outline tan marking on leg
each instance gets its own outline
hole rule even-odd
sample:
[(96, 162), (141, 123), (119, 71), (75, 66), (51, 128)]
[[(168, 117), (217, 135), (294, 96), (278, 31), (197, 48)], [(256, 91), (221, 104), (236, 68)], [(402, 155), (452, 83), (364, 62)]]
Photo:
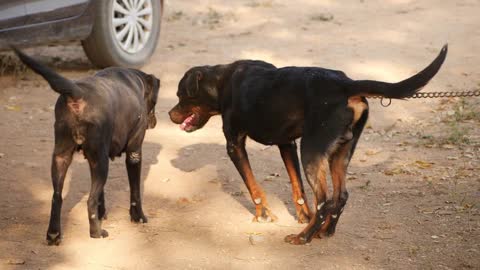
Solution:
[(348, 100), (348, 107), (350, 107), (353, 111), (354, 115), (353, 118), (352, 126), (359, 120), (363, 112), (367, 109), (368, 109), (368, 105), (362, 101), (361, 97), (357, 96), (353, 96), (355, 97), (350, 97)]
[(326, 199), (328, 195), (328, 189), (326, 180), (327, 176), (328, 161), (327, 158), (322, 158), (319, 162), (317, 174), (316, 173), (317, 178), (318, 186), (317, 190), (314, 190), (316, 197), (321, 200), (326, 200)]
[[(328, 189), (326, 180), (327, 176), (328, 161), (326, 157), (322, 157), (319, 161), (318, 165), (316, 175), (314, 190), (314, 198), (316, 207), (316, 211), (320, 211), (324, 205), (326, 200), (328, 196)], [(319, 222), (317, 218), (312, 218), (310, 223), (308, 225), (302, 232), (303, 236), (304, 235), (314, 228), (315, 223)], [(317, 234), (314, 231), (313, 235)], [(311, 215), (314, 216), (316, 215)]]
[(260, 188), (255, 179), (251, 169), (248, 163), (243, 161), (241, 165), (244, 172), (245, 172), (245, 176), (246, 180), (245, 182), (250, 193), (253, 201), (255, 202), (259, 200), (260, 198), (260, 203), (262, 202), (265, 196), (263, 190)]
[(131, 164), (132, 163), (139, 163), (141, 160), (141, 153), (137, 152), (130, 152), (129, 154), (128, 152), (128, 157), (127, 157)]
[(242, 162), (241, 166), (243, 167), (243, 171), (245, 172), (245, 176), (246, 180), (245, 182), (248, 190), (255, 205), (255, 209), (256, 213), (255, 216), (254, 221), (258, 221), (258, 218), (262, 218), (264, 210), (267, 216), (270, 217), (271, 221), (274, 221), (278, 218), (270, 212), (267, 202), (265, 194), (261, 188), (256, 181), (252, 172), (251, 168), (247, 162)]
[(55, 157), (55, 161), (57, 164), (57, 166), (61, 166), (67, 162), (67, 159), (62, 156), (60, 156), (56, 155)]
[(333, 199), (335, 204), (337, 203), (340, 197), (340, 193), (346, 190), (346, 185), (345, 180), (346, 172), (348, 164), (348, 155), (349, 155), (352, 143), (351, 142), (341, 147), (332, 157), (330, 161), (330, 169), (332, 181), (333, 191)]
[(328, 164), (328, 161), (326, 157), (321, 157), (317, 162), (317, 166), (310, 166), (305, 169), (305, 174), (306, 172), (308, 182), (313, 190), (314, 195), (313, 197), (315, 210), (321, 202), (325, 202), (328, 194), (328, 189), (326, 181)]
[(331, 215), (328, 215), (325, 219), (323, 223), (320, 225), (322, 225), (319, 231), (318, 232), (318, 237), (320, 237), (321, 238), (325, 233), (328, 229), (328, 227), (329, 227), (332, 220), (332, 219)]
[(291, 158), (291, 156), (287, 154), (282, 153), (282, 156), (291, 184), (293, 201), (297, 203), (295, 205), (297, 217), (302, 222), (309, 220), (301, 220), (303, 213), (309, 218), (311, 214), (310, 215), (310, 210), (308, 204), (306, 204), (304, 199), (305, 195), (302, 191), (300, 184), (300, 180), (297, 174), (294, 162)]

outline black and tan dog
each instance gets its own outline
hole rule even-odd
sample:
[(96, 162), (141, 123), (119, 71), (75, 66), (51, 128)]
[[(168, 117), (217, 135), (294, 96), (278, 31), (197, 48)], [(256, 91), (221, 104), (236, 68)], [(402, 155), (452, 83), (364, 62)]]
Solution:
[[(211, 116), (221, 114), (223, 121), (223, 131), (226, 138), (228, 154), (242, 177), (256, 206), (255, 221), (264, 218), (274, 221), (275, 217), (270, 211), (264, 193), (255, 181), (245, 148), (245, 141), (247, 136), (262, 144), (278, 146), (291, 181), (298, 220), (302, 222), (310, 221), (308, 225), (300, 234), (287, 236), (284, 240), (293, 244), (303, 244), (309, 242), (315, 235), (332, 235), (348, 198), (345, 182), (346, 170), (368, 116), (368, 104), (365, 97), (374, 95), (389, 98), (401, 99), (409, 96), (418, 91), (428, 83), (440, 68), (447, 54), (447, 46), (445, 46), (435, 60), (426, 68), (414, 76), (397, 83), (390, 83), (367, 80), (351, 80), (343, 72), (315, 67), (293, 67), (277, 68), (265, 62), (244, 60), (227, 65), (205, 66), (194, 67), (187, 71), (179, 84), (178, 93), (179, 103), (169, 112), (171, 120), (187, 132), (191, 132), (204, 126)], [(315, 214), (310, 214), (303, 189), (295, 140), (301, 136), (301, 160), (306, 177), (314, 192)], [(327, 169), (331, 172), (333, 184), (333, 195), (328, 197), (327, 178)]]
[(105, 237), (109, 234), (101, 228), (101, 220), (105, 218), (105, 203), (104, 186), (107, 179), (109, 164), (109, 160), (126, 152), (126, 164), (131, 194), (130, 216), (133, 222), (148, 222), (143, 212), (140, 195), (140, 178), (143, 140), (147, 128), (153, 128), (156, 124), (155, 109), (160, 83), (156, 77), (144, 73), (138, 70), (123, 68), (110, 68), (100, 71), (93, 76), (74, 82), (63, 77), (19, 51), (14, 49), (22, 62), (46, 79), (53, 90), (60, 94), (55, 107), (55, 143), (51, 169), (53, 189), (54, 189), (49, 227), (47, 233), (47, 240), (49, 245), (61, 243), (61, 222), (62, 191), (66, 173), (75, 152), (82, 150), (89, 163), (92, 183), (88, 203), (88, 214), (90, 226), (90, 237), (95, 238)]

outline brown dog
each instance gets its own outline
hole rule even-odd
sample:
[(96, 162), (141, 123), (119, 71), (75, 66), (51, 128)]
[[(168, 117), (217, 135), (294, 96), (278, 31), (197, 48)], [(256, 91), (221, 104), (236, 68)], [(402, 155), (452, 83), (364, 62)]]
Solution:
[(59, 245), (61, 240), (61, 231), (60, 218), (62, 202), (62, 189), (67, 170), (72, 161), (73, 154), (81, 149), (89, 163), (91, 175), (92, 184), (88, 201), (88, 213), (90, 225), (90, 236), (94, 238), (107, 237), (109, 233), (101, 228), (101, 220), (105, 218), (105, 203), (104, 186), (107, 180), (109, 160), (126, 152), (126, 164), (131, 194), (130, 216), (133, 222), (148, 222), (143, 212), (140, 195), (140, 180), (143, 139), (147, 128), (152, 128), (156, 126), (155, 110), (160, 84), (159, 80), (152, 75), (146, 74), (138, 70), (123, 68), (110, 68), (100, 71), (93, 76), (74, 82), (63, 77), (19, 51), (15, 50), (20, 59), (29, 67), (46, 79), (53, 90), (60, 94), (55, 107), (55, 146), (52, 158), (52, 182), (54, 190), (49, 227), (47, 233), (47, 240), (49, 245)]

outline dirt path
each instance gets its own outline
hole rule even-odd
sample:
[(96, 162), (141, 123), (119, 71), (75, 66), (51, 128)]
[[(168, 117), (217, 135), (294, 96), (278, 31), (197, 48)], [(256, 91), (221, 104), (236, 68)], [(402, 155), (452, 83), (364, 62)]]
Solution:
[[(225, 1), (178, 0), (167, 2), (161, 42), (152, 62), (143, 69), (160, 77), (162, 85), (157, 114), (160, 119), (156, 129), (148, 133), (144, 147), (145, 160), (143, 169), (144, 205), (150, 223), (143, 225), (130, 224), (128, 213), (128, 186), (122, 158), (112, 163), (106, 193), (108, 220), (103, 224), (111, 236), (105, 240), (89, 239), (86, 204), (90, 183), (87, 163), (78, 157), (69, 171), (64, 192), (63, 226), (64, 240), (60, 247), (47, 247), (44, 239), (49, 216), (51, 195), (50, 162), (52, 147), (53, 105), (57, 97), (39, 77), (29, 73), (18, 79), (8, 75), (0, 78), (0, 172), (0, 269), (362, 269), (480, 269), (480, 100), (432, 100), (394, 101), (390, 107), (383, 109), (376, 100), (371, 100), (371, 118), (350, 166), (348, 184), (350, 198), (334, 238), (316, 240), (305, 246), (292, 246), (282, 242), (285, 235), (298, 232), (304, 227), (295, 222), (288, 178), (277, 149), (249, 141), (248, 150), (255, 175), (266, 191), (272, 208), (280, 220), (272, 225), (251, 223), (253, 208), (244, 185), (226, 153), (219, 117), (211, 119), (205, 128), (192, 134), (185, 134), (169, 121), (166, 113), (176, 102), (176, 86), (185, 70), (194, 65), (226, 63), (243, 58), (263, 59), (278, 65), (314, 65), (344, 70), (350, 77), (395, 81), (402, 79), (421, 69), (432, 60), (445, 42), (449, 42), (450, 50), (445, 65), (425, 90), (434, 91), (478, 88), (480, 81), (480, 1), (349, 0), (345, 1), (315, 0), (282, 1), (265, 0)], [(36, 48), (33, 54), (56, 64), (62, 73), (71, 78), (79, 78), (93, 72), (80, 48), (72, 45), (53, 48)], [(254, 246), (249, 241), (250, 235), (257, 235)]]

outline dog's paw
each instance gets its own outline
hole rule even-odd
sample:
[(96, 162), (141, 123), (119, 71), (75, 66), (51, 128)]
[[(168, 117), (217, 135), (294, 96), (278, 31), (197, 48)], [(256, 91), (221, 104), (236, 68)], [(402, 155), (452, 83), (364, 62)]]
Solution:
[(130, 210), (131, 221), (135, 223), (147, 223), (148, 221), (147, 217), (144, 214), (142, 210), (138, 210), (136, 207), (132, 207)]
[(297, 213), (297, 220), (299, 224), (309, 223), (310, 219), (309, 215), (307, 214), (303, 211)]
[(326, 237), (333, 237), (335, 233), (335, 229), (331, 230), (327, 230), (327, 232), (323, 235)]
[(325, 237), (330, 237), (334, 236), (336, 229), (336, 225), (338, 224), (334, 223), (331, 223), (324, 234)]
[(316, 238), (322, 239), (327, 238), (333, 236), (334, 232), (332, 233), (331, 234), (328, 230), (326, 231), (321, 231), (321, 230), (316, 233), (315, 233), (313, 237)]
[(104, 238), (108, 237), (109, 234), (108, 233), (106, 230), (101, 229), (98, 231), (94, 232), (90, 232), (90, 237), (93, 238)]
[(275, 222), (279, 219), (276, 216), (271, 213), (267, 215), (255, 216), (252, 220), (252, 222), (266, 223), (270, 223)]
[(307, 242), (306, 238), (302, 235), (301, 234), (297, 235), (296, 234), (293, 234), (286, 236), (284, 239), (285, 242), (295, 245), (303, 245), (307, 243)]
[(46, 237), (47, 243), (49, 246), (54, 245), (59, 246), (61, 242), (61, 239), (62, 237), (60, 232), (47, 232), (47, 236)]
[(268, 208), (264, 207), (262, 207), (259, 212), (257, 209), (257, 213), (253, 219), (252, 222), (268, 223), (277, 221), (278, 219)]
[(147, 217), (144, 215), (143, 215), (139, 217), (135, 217), (131, 216), (131, 221), (135, 223), (147, 223), (148, 221)]
[(314, 237), (319, 238), (325, 238), (333, 236), (335, 233), (337, 223), (338, 219), (338, 215), (334, 214), (335, 215), (329, 215), (324, 218), (321, 224), (322, 225), (318, 231), (314, 235)]

